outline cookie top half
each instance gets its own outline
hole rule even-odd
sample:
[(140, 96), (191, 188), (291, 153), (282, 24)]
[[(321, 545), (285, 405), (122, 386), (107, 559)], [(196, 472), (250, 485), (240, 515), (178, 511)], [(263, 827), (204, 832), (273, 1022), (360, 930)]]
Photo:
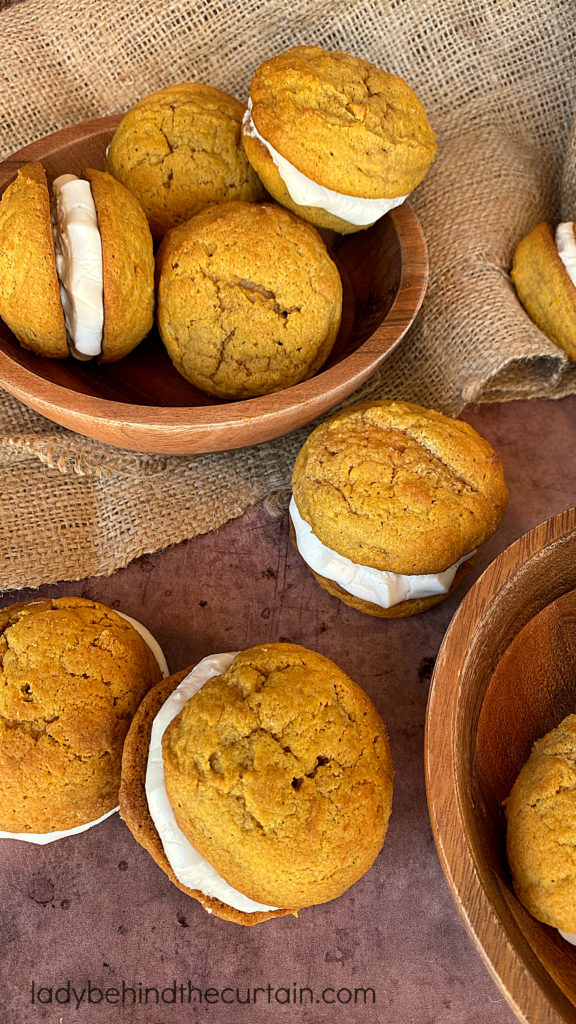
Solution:
[(225, 673), (209, 680), (186, 704), (164, 734), (163, 747), (166, 787), (179, 826), (190, 841), (231, 885), (250, 898), (272, 906), (297, 908), (323, 902), (340, 895), (370, 867), (383, 843), (391, 807), (393, 771), (391, 754), (384, 724), (365, 692), (327, 658), (293, 644), (269, 644), (251, 648), (238, 655)]
[(484, 542), (498, 528), (507, 504), (507, 491), (500, 458), (489, 443), (467, 424), (414, 404), (399, 402), (370, 402), (350, 406), (313, 430), (296, 459), (292, 481), (294, 498), (300, 514), (323, 544), (357, 563), (397, 573), (419, 575), (443, 571)]
[(341, 318), (342, 288), (339, 272), (317, 231), (278, 205), (229, 201), (212, 206), (171, 231), (165, 237), (157, 255), (158, 299), (158, 322), (162, 339), (178, 371), (200, 389), (225, 398), (244, 398), (278, 391), (311, 376), (327, 359), (336, 338)]
[(515, 888), (519, 899), (529, 912), (539, 920), (569, 933), (576, 933), (576, 715), (570, 715), (556, 728), (535, 743), (529, 758), (521, 770), (505, 805), (507, 821), (507, 851)]
[(0, 788), (3, 792), (0, 810), (0, 829), (17, 833), (61, 831), (96, 819), (114, 807), (118, 796), (122, 745), (132, 716), (147, 690), (162, 676), (152, 651), (132, 625), (112, 610), (96, 602), (77, 598), (61, 598), (17, 604), (0, 611)]
[(435, 137), (420, 101), (402, 78), (379, 69), (368, 61), (342, 51), (329, 51), (313, 46), (297, 46), (263, 63), (255, 72), (250, 89), (253, 122), (263, 138), (305, 175), (327, 188), (354, 196), (373, 199), (406, 195), (421, 181), (434, 158), (436, 150)]
[(241, 123), (245, 108), (237, 99), (217, 89), (198, 83), (181, 83), (158, 91), (140, 101), (123, 119), (112, 139), (107, 158), (107, 170), (127, 187), (139, 200), (148, 218), (153, 236), (159, 240), (168, 229), (186, 220), (209, 203), (232, 199), (259, 201), (266, 195), (246, 157), (241, 142)]
[(125, 356), (142, 340), (152, 327), (154, 319), (154, 273), (155, 267), (152, 238), (146, 217), (137, 199), (107, 172), (87, 168), (83, 175), (90, 183), (98, 218), (98, 224), (102, 241), (102, 255), (104, 306), (105, 310), (101, 362), (113, 362)]

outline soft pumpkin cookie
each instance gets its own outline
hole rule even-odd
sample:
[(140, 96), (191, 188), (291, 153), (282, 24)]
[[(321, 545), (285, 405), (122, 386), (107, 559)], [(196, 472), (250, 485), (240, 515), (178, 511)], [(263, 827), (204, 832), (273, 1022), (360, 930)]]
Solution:
[(277, 391), (312, 376), (328, 357), (337, 335), (341, 317), (342, 289), (339, 273), (317, 231), (277, 205), (230, 202), (210, 207), (167, 234), (157, 255), (158, 305), (158, 324), (161, 337), (177, 370), (199, 389), (223, 398), (247, 398)]
[(102, 242), (104, 315), (101, 362), (113, 362), (123, 357), (135, 348), (151, 329), (154, 321), (154, 255), (149, 228), (141, 207), (133, 195), (110, 175), (101, 171), (88, 169), (83, 173), (90, 184), (95, 203)]
[(199, 83), (181, 83), (161, 90), (144, 98), (124, 117), (113, 138), (107, 155), (107, 169), (137, 197), (147, 215), (154, 238), (161, 239), (167, 230), (186, 220), (209, 203), (229, 200), (261, 201), (265, 196), (262, 186), (247, 160), (241, 144), (241, 123), (245, 108), (238, 100), (219, 90)]
[(422, 179), (436, 154), (435, 137), (422, 106), (410, 87), (399, 77), (381, 70), (366, 60), (341, 51), (328, 51), (316, 46), (297, 46), (263, 63), (255, 72), (250, 88), (249, 106), (243, 125), (243, 142), (248, 157), (270, 194), (282, 204), (318, 226), (346, 233), (368, 226), (403, 201)]
[[(511, 276), (519, 298), (529, 316), (547, 336), (564, 350), (572, 362), (576, 362), (576, 244), (574, 234), (574, 225), (570, 223), (560, 225), (555, 235), (548, 223), (543, 222), (535, 227), (518, 245), (514, 254)], [(563, 237), (557, 237), (560, 230)]]
[(72, 354), (81, 359), (96, 357), (99, 362), (113, 362), (130, 353), (152, 328), (154, 304), (154, 264), (152, 240), (145, 215), (135, 198), (111, 176), (99, 170), (84, 170), (84, 178), (66, 174), (56, 178), (49, 189), (45, 171), (39, 162), (23, 166), (0, 200), (0, 315), (23, 346), (44, 357), (64, 358)]
[(539, 920), (573, 936), (576, 931), (576, 715), (570, 715), (556, 728), (535, 743), (529, 758), (522, 768), (505, 805), (507, 824), (507, 852), (516, 894), (528, 911)]
[[(187, 674), (180, 673), (151, 691), (133, 721), (124, 749), (121, 813), (134, 834), (177, 885), (216, 915), (247, 925), (338, 897), (368, 870), (383, 845), (391, 809), (393, 769), (388, 739), (383, 722), (364, 691), (328, 659), (295, 644), (263, 644), (240, 653), (207, 658)], [(162, 772), (162, 800), (155, 774), (160, 764)]]
[(442, 600), (461, 579), (476, 549), (496, 531), (506, 508), (507, 496), (501, 461), (488, 442), (465, 423), (408, 402), (368, 402), (350, 406), (323, 423), (312, 432), (297, 457), (292, 477), (293, 497), (290, 507), (291, 529), (295, 545), (323, 588), (354, 608), (383, 618), (417, 613)]
[(76, 598), (57, 598), (20, 603), (0, 610), (0, 771), (2, 798), (0, 805), (0, 829), (5, 834), (33, 834), (62, 832), (94, 822), (117, 806), (122, 748), (131, 718), (146, 692), (161, 678), (166, 664), (153, 638), (139, 625), (97, 602)]
[(24, 347), (50, 358), (65, 358), (69, 354), (66, 336), (66, 327), (60, 298), (50, 211), (50, 198), (45, 171), (40, 163), (30, 163), (20, 169), (14, 182), (7, 187), (0, 202), (0, 315)]

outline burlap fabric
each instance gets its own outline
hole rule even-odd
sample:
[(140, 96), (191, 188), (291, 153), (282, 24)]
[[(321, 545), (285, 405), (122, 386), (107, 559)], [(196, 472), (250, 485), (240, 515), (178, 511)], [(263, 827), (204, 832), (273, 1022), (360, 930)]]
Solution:
[[(533, 396), (559, 397), (576, 391), (576, 370), (529, 320), (518, 304), (508, 276), (511, 254), (518, 239), (541, 219), (556, 220), (576, 214), (576, 131), (570, 132), (575, 105), (576, 21), (573, 0), (531, 0), (513, 4), (495, 0), (380, 0), (213, 0), (142, 0), (137, 4), (105, 0), (69, 0), (65, 5), (43, 0), (0, 1), (0, 158), (50, 131), (89, 117), (125, 110), (145, 94), (187, 78), (208, 83), (245, 99), (252, 71), (264, 58), (300, 42), (346, 49), (402, 76), (415, 88), (439, 137), (438, 161), (412, 199), (430, 247), (430, 285), (421, 315), (396, 353), (354, 398), (373, 396), (408, 398), (456, 415), (467, 403)], [(0, 400), (1, 537), (5, 561), (0, 587), (9, 588), (108, 573), (139, 555), (217, 527), (263, 498), (274, 508), (284, 507), (294, 457), (307, 431), (247, 450), (200, 457), (138, 456), (89, 441), (53, 425), (3, 393)]]

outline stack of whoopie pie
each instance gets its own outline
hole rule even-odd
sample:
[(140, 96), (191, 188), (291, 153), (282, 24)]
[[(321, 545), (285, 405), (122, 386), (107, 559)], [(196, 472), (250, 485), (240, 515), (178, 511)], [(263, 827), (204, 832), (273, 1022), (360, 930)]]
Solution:
[(123, 117), (106, 154), (107, 173), (88, 170), (81, 179), (63, 174), (49, 187), (41, 164), (24, 166), (0, 203), (0, 314), (22, 345), (42, 356), (116, 361), (131, 352), (152, 327), (154, 303), (152, 240), (163, 242), (156, 262), (158, 330), (176, 370), (196, 387), (220, 398), (244, 399), (289, 387), (315, 374), (329, 357), (340, 327), (343, 291), (338, 270), (315, 227), (328, 227), (340, 233), (362, 230), (401, 203), (422, 179), (435, 156), (435, 139), (421, 104), (405, 81), (345, 52), (300, 45), (260, 65), (252, 80), (248, 108), (222, 91), (200, 83), (178, 83), (146, 97)]

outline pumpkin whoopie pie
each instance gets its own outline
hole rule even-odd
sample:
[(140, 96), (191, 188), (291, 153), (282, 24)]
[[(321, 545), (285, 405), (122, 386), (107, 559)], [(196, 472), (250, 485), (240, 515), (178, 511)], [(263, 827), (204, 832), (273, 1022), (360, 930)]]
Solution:
[(3, 838), (17, 838), (41, 843), (82, 831), (117, 808), (122, 746), (132, 716), (146, 692), (168, 672), (164, 656), (154, 639), (141, 624), (95, 601), (72, 597), (29, 601), (0, 609), (0, 773), (2, 796), (0, 803), (0, 833)]
[(186, 82), (164, 88), (146, 97), (125, 115), (114, 135), (107, 156), (107, 170), (137, 197), (146, 213), (155, 239), (160, 240), (167, 230), (185, 221), (208, 204), (227, 200), (262, 201), (265, 197), (264, 189), (246, 157), (241, 142), (241, 121), (246, 108), (238, 100), (222, 91), (200, 83)]
[(124, 748), (120, 798), (121, 814), (135, 837), (181, 890), (198, 900), (207, 911), (248, 926), (338, 897), (368, 870), (383, 845), (391, 809), (393, 770), (390, 748), (384, 724), (365, 692), (329, 659), (292, 643), (261, 644), (238, 654), (216, 655), (162, 682), (149, 692), (134, 718)]
[(328, 51), (316, 46), (297, 46), (264, 62), (256, 71), (251, 83), (248, 108), (243, 123), (243, 141), (247, 155), (269, 193), (279, 202), (317, 226), (348, 234), (368, 226), (402, 202), (424, 177), (436, 153), (435, 137), (420, 101), (402, 78), (379, 69), (368, 61), (342, 51)]
[(46, 358), (66, 358), (70, 353), (81, 359), (96, 357), (99, 362), (113, 362), (127, 355), (152, 328), (154, 304), (154, 264), (152, 240), (145, 215), (135, 198), (111, 176), (99, 170), (85, 170), (83, 179), (73, 175), (60, 175), (52, 184), (52, 202), (45, 171), (40, 163), (30, 163), (19, 169), (16, 179), (5, 191), (0, 202), (0, 315), (23, 346)]
[(511, 277), (520, 301), (531, 318), (549, 338), (564, 350), (572, 362), (576, 362), (576, 245), (574, 222), (560, 223), (554, 233), (549, 223), (543, 222), (535, 227), (518, 245), (514, 253)]
[(368, 402), (352, 405), (319, 425), (310, 435), (298, 455), (293, 472), (290, 517), (293, 542), (322, 587), (351, 607), (378, 617), (399, 617), (423, 611), (442, 600), (458, 583), (470, 565), (475, 550), (496, 531), (507, 505), (507, 492), (500, 459), (489, 444), (467, 424), (414, 404), (401, 402)]
[(534, 744), (529, 758), (522, 768), (505, 803), (507, 823), (507, 852), (515, 890), (519, 900), (532, 915), (540, 921), (558, 929), (572, 944), (576, 941), (576, 714), (567, 717), (554, 729)]
[(338, 334), (342, 305), (342, 288), (339, 272), (317, 230), (278, 205), (232, 201), (211, 206), (166, 234), (157, 256), (158, 309), (157, 313), (159, 332), (176, 369), (199, 389), (219, 397), (241, 399), (278, 391), (311, 377), (327, 359)]

